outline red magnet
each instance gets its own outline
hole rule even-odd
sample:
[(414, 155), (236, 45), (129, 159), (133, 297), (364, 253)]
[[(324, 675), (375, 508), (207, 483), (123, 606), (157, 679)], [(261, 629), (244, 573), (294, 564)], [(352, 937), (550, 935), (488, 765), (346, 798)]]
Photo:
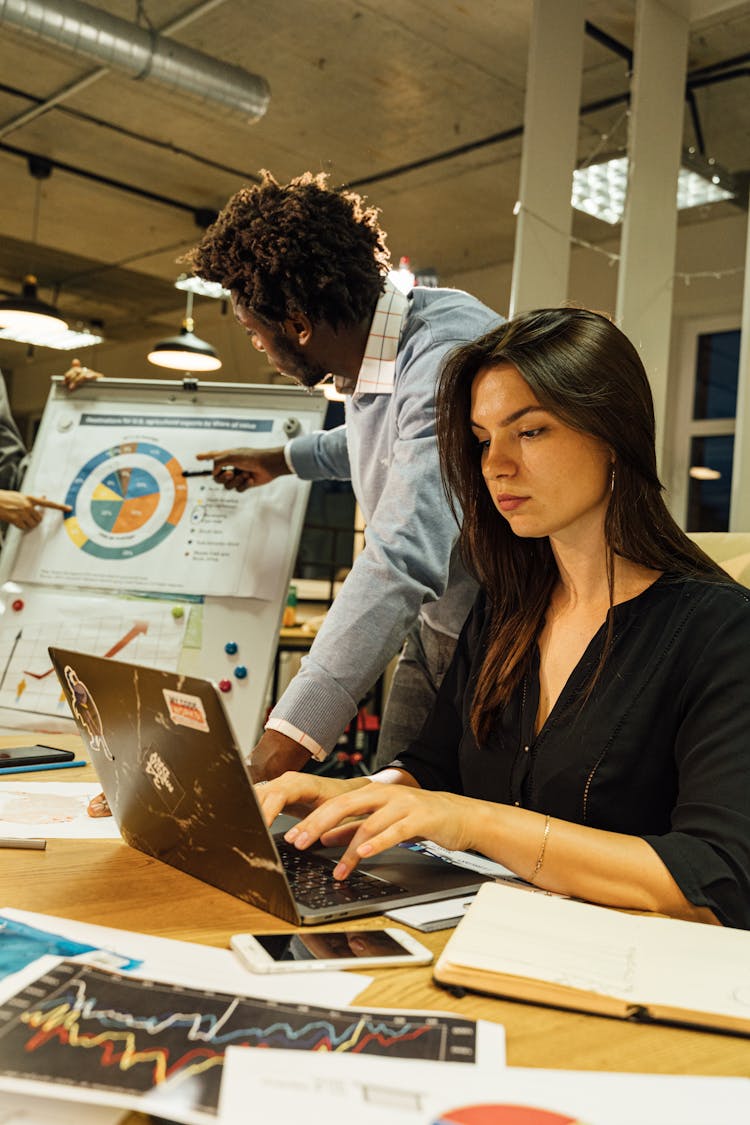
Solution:
[(23, 609), (25, 604), (23, 600), (17, 597), (12, 603), (11, 608), (15, 611), (19, 611)]
[(225, 678), (225, 679), (220, 680), (218, 685), (220, 690), (225, 693), (229, 692), (232, 688), (232, 684), (230, 680)]

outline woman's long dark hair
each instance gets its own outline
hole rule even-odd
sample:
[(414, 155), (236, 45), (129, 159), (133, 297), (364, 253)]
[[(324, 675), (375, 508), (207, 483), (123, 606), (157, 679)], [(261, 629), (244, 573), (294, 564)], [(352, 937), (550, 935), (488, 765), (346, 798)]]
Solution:
[(728, 576), (684, 534), (666, 509), (657, 472), (653, 402), (646, 374), (635, 347), (606, 316), (584, 309), (553, 307), (521, 315), (453, 353), (445, 366), (437, 396), (437, 433), (444, 484), (454, 512), (461, 523), (460, 543), (465, 563), (488, 593), (492, 617), (488, 645), (472, 701), (471, 727), (479, 743), (485, 741), (497, 710), (507, 703), (530, 667), (530, 660), (558, 574), (549, 539), (519, 538), (496, 510), (481, 472), (480, 448), (470, 428), (472, 383), (478, 372), (505, 362), (515, 366), (543, 406), (572, 428), (600, 439), (614, 452), (614, 484), (605, 518), (610, 596), (612, 600), (615, 555), (674, 576), (699, 576), (728, 581)]

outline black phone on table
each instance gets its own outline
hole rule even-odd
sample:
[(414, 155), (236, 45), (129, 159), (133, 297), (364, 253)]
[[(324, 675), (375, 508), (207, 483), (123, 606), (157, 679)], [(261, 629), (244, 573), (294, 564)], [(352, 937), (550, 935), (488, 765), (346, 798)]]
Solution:
[(76, 754), (72, 751), (38, 744), (29, 746), (0, 747), (0, 769), (28, 765), (39, 765), (59, 763), (74, 760)]

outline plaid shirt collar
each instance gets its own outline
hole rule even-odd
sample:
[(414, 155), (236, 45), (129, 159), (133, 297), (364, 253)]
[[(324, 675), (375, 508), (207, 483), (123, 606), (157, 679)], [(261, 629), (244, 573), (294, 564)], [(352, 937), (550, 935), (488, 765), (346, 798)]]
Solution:
[[(408, 298), (386, 278), (385, 289), (378, 301), (372, 320), (363, 358), (356, 382), (352, 390), (352, 394), (393, 394), (395, 366), (399, 340), (408, 306)], [(341, 390), (345, 390), (336, 379), (336, 384)]]

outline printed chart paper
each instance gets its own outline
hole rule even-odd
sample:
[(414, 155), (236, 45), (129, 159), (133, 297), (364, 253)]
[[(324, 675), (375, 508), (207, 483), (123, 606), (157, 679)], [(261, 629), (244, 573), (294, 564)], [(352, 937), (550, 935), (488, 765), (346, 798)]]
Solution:
[(212, 1121), (217, 1114), (224, 1055), (229, 1046), (281, 1047), (287, 1052), (325, 1051), (340, 1054), (351, 1052), (439, 1061), (450, 1070), (469, 1068), (477, 1061), (477, 1026), (473, 1021), (435, 1013), (341, 1009), (259, 999), (141, 980), (64, 960), (0, 1005), (0, 1087), (14, 1092), (54, 1090), (56, 1097), (92, 1095), (103, 1102), (148, 1110), (172, 1119)]
[(117, 414), (71, 401), (58, 404), (47, 432), (45, 455), (33, 478), (34, 493), (72, 505), (70, 514), (45, 518), (33, 534), (23, 536), (13, 572), (14, 580), (57, 586), (78, 586), (183, 595), (241, 596), (269, 600), (276, 596), (286, 536), (290, 499), (297, 482), (289, 478), (246, 493), (228, 491), (208, 477), (183, 478), (182, 470), (207, 467), (196, 459), (196, 453), (240, 446), (267, 448), (285, 444), (284, 421), (276, 412), (254, 408), (252, 416), (197, 404), (182, 412), (169, 412), (156, 405), (145, 405), (129, 413)]
[[(255, 974), (231, 950), (166, 938), (6, 907), (0, 909), (3, 918), (44, 931), (70, 941), (88, 945), (115, 955), (120, 959), (116, 967), (122, 969), (122, 958), (126, 956), (141, 963), (130, 971), (135, 975), (177, 985), (190, 985), (215, 991), (278, 1000), (290, 1000), (314, 1004), (350, 1005), (358, 994), (372, 982), (372, 977), (360, 972), (334, 970), (303, 974)], [(0, 989), (0, 1001), (5, 1000), (42, 971), (38, 970), (20, 980), (4, 980)]]
[(0, 837), (20, 838), (120, 840), (120, 833), (112, 817), (88, 817), (87, 810), (90, 800), (102, 791), (99, 782), (30, 782), (19, 780), (3, 781), (0, 773)]
[[(7, 583), (0, 594), (0, 708), (72, 718), (47, 650), (50, 645), (172, 671), (177, 670), (189, 614), (200, 607), (153, 599), (78, 595), (74, 592), (59, 592), (37, 587), (26, 589), (20, 599), (12, 583)], [(24, 604), (14, 610), (19, 600)]]
[(141, 961), (120, 955), (91, 944), (72, 940), (52, 930), (45, 930), (11, 918), (0, 911), (0, 980), (23, 971), (29, 965), (43, 957), (55, 957), (61, 959), (95, 955), (97, 963), (113, 968), (131, 970), (141, 965)]
[(261, 1054), (230, 1046), (225, 1059), (219, 1125), (243, 1125), (249, 1104), (257, 1121), (303, 1122), (307, 1125), (445, 1125), (696, 1125), (747, 1121), (750, 1110), (750, 1080), (743, 1078), (714, 1078), (508, 1068), (466, 1068), (457, 1082), (450, 1069), (435, 1061), (364, 1057), (353, 1053), (339, 1059), (322, 1053), (300, 1055), (291, 1071), (282, 1051), (268, 1050)]

